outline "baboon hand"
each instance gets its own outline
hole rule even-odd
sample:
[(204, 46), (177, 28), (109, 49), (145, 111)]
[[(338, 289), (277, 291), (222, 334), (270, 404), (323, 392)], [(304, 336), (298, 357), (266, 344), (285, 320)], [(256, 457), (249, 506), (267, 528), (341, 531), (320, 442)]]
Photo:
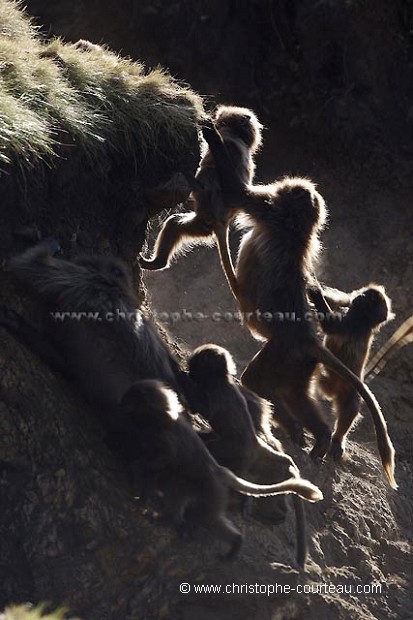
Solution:
[(209, 145), (214, 142), (221, 142), (222, 140), (214, 125), (212, 119), (208, 117), (205, 117), (201, 119), (199, 124), (204, 138)]

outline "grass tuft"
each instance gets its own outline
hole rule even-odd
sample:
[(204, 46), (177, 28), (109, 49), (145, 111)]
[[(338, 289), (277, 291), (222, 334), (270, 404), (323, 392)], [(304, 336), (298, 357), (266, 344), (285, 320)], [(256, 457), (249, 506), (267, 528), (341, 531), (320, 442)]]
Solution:
[(93, 164), (105, 171), (107, 158), (117, 153), (130, 157), (139, 165), (149, 157), (172, 159), (176, 151), (184, 148), (203, 110), (202, 99), (187, 87), (180, 84), (160, 68), (147, 72), (141, 63), (131, 61), (99, 46), (67, 44), (58, 39), (48, 42), (42, 41), (19, 3), (12, 0), (0, 0), (0, 165), (16, 163), (22, 167), (32, 166), (41, 159), (50, 162), (61, 153), (61, 145), (77, 146)]
[[(3, 613), (0, 613), (0, 620), (64, 620), (68, 617), (66, 608), (61, 608), (48, 614), (45, 610), (45, 605), (40, 605), (36, 607), (32, 607), (27, 605), (19, 605), (17, 606), (13, 606), (7, 607)], [(76, 620), (73, 616), (70, 620)]]

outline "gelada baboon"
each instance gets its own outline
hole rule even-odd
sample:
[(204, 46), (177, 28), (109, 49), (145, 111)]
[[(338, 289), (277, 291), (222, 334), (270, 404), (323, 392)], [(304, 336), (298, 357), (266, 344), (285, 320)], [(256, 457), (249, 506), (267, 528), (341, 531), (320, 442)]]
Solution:
[(219, 437), (211, 447), (215, 458), (225, 466), (242, 475), (246, 474), (263, 453), (269, 456), (274, 463), (283, 464), (294, 469), (297, 474), (297, 469), (292, 459), (280, 451), (273, 450), (257, 433), (249, 406), (254, 410), (254, 416), (261, 433), (265, 414), (257, 410), (265, 407), (266, 401), (258, 397), (245, 387), (237, 385), (233, 378), (236, 373), (235, 361), (227, 350), (216, 345), (209, 344), (196, 348), (188, 360), (188, 371), (193, 386), (192, 393), (188, 392), (188, 401), (192, 410), (198, 412), (210, 424), (215, 436)]
[[(218, 463), (227, 467), (239, 475), (251, 477), (258, 482), (267, 482), (261, 477), (273, 479), (275, 474), (286, 476), (287, 472), (300, 480), (300, 473), (293, 460), (280, 450), (273, 449), (267, 442), (270, 434), (268, 417), (270, 412), (268, 403), (243, 386), (238, 386), (233, 377), (236, 372), (234, 361), (228, 351), (215, 345), (204, 345), (195, 350), (188, 361), (189, 376), (194, 383), (193, 399), (189, 398), (190, 406), (202, 415), (210, 424), (213, 431), (210, 441), (205, 433), (206, 445)], [(297, 565), (303, 568), (307, 555), (306, 524), (303, 504), (298, 497), (294, 495), (293, 499), (296, 516), (297, 551)]]
[[(14, 258), (10, 264), (11, 271), (38, 296), (45, 306), (45, 313), (50, 316), (44, 334), (62, 357), (65, 370), (74, 380), (94, 407), (106, 417), (111, 428), (117, 425), (116, 417), (121, 402), (120, 411), (139, 411), (141, 394), (137, 380), (159, 378), (168, 386), (179, 386), (179, 368), (156, 331), (137, 309), (130, 278), (124, 264), (112, 258), (86, 258), (71, 262), (53, 258), (49, 246), (43, 243)], [(233, 556), (240, 544), (240, 535), (219, 511), (225, 502), (226, 488), (233, 488), (244, 494), (261, 496), (282, 493), (296, 493), (312, 502), (322, 499), (321, 491), (309, 482), (292, 479), (277, 485), (257, 485), (244, 481), (216, 463), (177, 405), (172, 416), (164, 411), (172, 410), (173, 394), (169, 389), (167, 398), (161, 398), (152, 392), (156, 409), (148, 414), (144, 411), (140, 428), (134, 435), (138, 443), (141, 431), (150, 442), (143, 446), (150, 463), (149, 469), (160, 470), (167, 480), (173, 480), (174, 491), (167, 491), (173, 497), (180, 488), (182, 499), (180, 510), (185, 510), (187, 498), (189, 504), (202, 502), (204, 496), (209, 496), (216, 508), (217, 520), (216, 527), (221, 537), (231, 542)], [(35, 330), (27, 331), (22, 339), (36, 348), (44, 340)], [(18, 324), (14, 323), (10, 329), (18, 331)], [(166, 469), (161, 468), (162, 460), (166, 460)]]
[[(172, 215), (165, 222), (157, 239), (152, 260), (140, 257), (140, 265), (146, 269), (158, 270), (169, 266), (174, 254), (197, 242), (204, 243), (210, 242), (216, 237), (222, 266), (230, 286), (234, 293), (236, 285), (233, 265), (228, 242), (229, 234), (229, 226), (236, 212), (223, 198), (220, 184), (216, 174), (214, 160), (208, 149), (202, 160), (196, 176), (196, 188), (193, 192), (194, 212)], [(214, 116), (215, 125), (223, 140), (229, 156), (238, 174), (244, 183), (251, 183), (255, 168), (253, 157), (261, 143), (262, 126), (253, 112), (249, 109), (229, 106), (219, 106)]]
[(365, 371), (365, 378), (367, 383), (381, 372), (389, 360), (399, 349), (408, 344), (413, 342), (413, 316), (410, 316), (396, 331), (371, 359), (366, 366)]
[[(52, 242), (48, 241), (34, 246), (11, 260), (9, 266), (11, 272), (39, 298), (44, 307), (44, 334), (39, 334), (19, 316), (16, 322), (9, 321), (9, 328), (43, 357), (47, 358), (50, 350), (56, 352), (49, 361), (72, 378), (89, 401), (100, 410), (111, 412), (134, 382), (140, 379), (160, 379), (180, 393), (180, 367), (154, 326), (141, 312), (133, 288), (131, 276), (125, 264), (112, 257), (85, 257), (69, 261), (53, 257), (50, 246)], [(57, 355), (60, 361), (55, 363)]]
[(272, 485), (258, 485), (238, 477), (228, 469), (219, 465), (207, 449), (185, 416), (175, 394), (159, 381), (142, 381), (134, 384), (124, 396), (120, 403), (118, 420), (127, 438), (123, 446), (126, 457), (133, 463), (139, 456), (139, 464), (143, 468), (145, 480), (151, 480), (151, 485), (162, 491), (167, 508), (176, 526), (180, 529), (191, 523), (200, 524), (212, 530), (217, 537), (230, 545), (230, 549), (223, 559), (232, 559), (238, 552), (242, 542), (242, 535), (225, 514), (229, 488), (249, 496), (268, 496), (285, 493), (296, 493), (310, 502), (322, 500), (322, 492), (306, 480), (294, 478)]
[[(356, 375), (363, 381), (365, 368), (374, 336), (384, 323), (392, 319), (391, 302), (382, 286), (371, 284), (352, 293), (352, 301), (348, 309), (343, 313), (333, 312), (326, 301), (321, 290), (313, 289), (309, 290), (309, 295), (316, 308), (320, 318), (320, 323), (325, 334), (324, 345)], [(340, 376), (329, 368), (322, 367), (318, 372), (317, 379), (317, 385), (323, 394), (332, 401), (337, 420), (334, 431), (330, 451), (334, 459), (340, 459), (344, 453), (346, 438), (359, 412), (361, 399), (356, 389)], [(380, 429), (377, 435), (377, 440), (381, 441)], [(379, 448), (380, 452), (386, 450), (384, 446)]]
[(257, 337), (267, 341), (245, 370), (241, 378), (242, 383), (263, 397), (273, 401), (278, 398), (287, 412), (302, 423), (316, 438), (311, 454), (313, 458), (323, 458), (330, 447), (331, 431), (309, 393), (310, 383), (318, 362), (334, 371), (353, 386), (367, 403), (373, 417), (383, 468), (392, 488), (397, 487), (394, 475), (394, 449), (388, 434), (385, 420), (376, 399), (367, 386), (330, 351), (318, 341), (315, 326), (315, 318), (305, 291), (315, 282), (313, 277), (320, 248), (319, 234), (325, 223), (327, 212), (324, 201), (311, 181), (298, 178), (287, 178), (266, 186), (247, 186), (237, 175), (220, 136), (211, 123), (204, 121), (203, 132), (214, 157), (226, 202), (243, 211), (243, 218), (252, 229), (243, 236), (237, 260), (236, 273), (239, 303), (250, 331)]

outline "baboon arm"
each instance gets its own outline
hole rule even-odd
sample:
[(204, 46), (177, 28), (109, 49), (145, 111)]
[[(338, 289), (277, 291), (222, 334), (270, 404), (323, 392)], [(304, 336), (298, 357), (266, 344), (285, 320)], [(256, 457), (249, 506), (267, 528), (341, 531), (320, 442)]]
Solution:
[(334, 334), (338, 335), (348, 333), (348, 320), (346, 316), (339, 312), (336, 312), (332, 310), (326, 298), (325, 290), (320, 287), (314, 286), (307, 289), (308, 296), (314, 305), (319, 316), (318, 317), (323, 330), (327, 334)]
[(239, 176), (225, 144), (222, 138), (210, 120), (207, 119), (203, 121), (201, 128), (204, 138), (208, 144), (215, 162), (216, 169), (223, 191), (225, 197), (225, 201), (235, 205), (243, 200), (245, 192), (244, 184)]
[(351, 305), (352, 299), (351, 295), (345, 292), (338, 289), (326, 286), (322, 287), (323, 294), (325, 299), (332, 308), (340, 307), (348, 307)]
[(327, 313), (331, 313), (339, 307), (348, 307), (351, 305), (352, 299), (351, 295), (338, 289), (322, 285), (316, 282), (314, 285), (308, 287), (307, 292), (310, 299), (315, 306), (318, 312)]
[(27, 250), (23, 253), (11, 259), (9, 263), (10, 271), (15, 275), (17, 279), (26, 284), (38, 295), (42, 298), (48, 301), (55, 300), (62, 293), (73, 287), (74, 283), (79, 281), (85, 270), (82, 266), (59, 259), (54, 259), (48, 247), (42, 243)]
[(307, 288), (308, 296), (310, 300), (314, 305), (318, 313), (327, 314), (332, 313), (332, 310), (324, 295), (324, 291), (322, 291), (320, 286), (312, 286)]

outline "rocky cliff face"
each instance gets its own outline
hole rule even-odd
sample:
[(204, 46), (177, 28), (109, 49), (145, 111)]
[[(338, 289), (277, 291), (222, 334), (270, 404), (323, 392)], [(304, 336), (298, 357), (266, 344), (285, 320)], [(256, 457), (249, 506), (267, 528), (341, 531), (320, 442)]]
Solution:
[[(199, 620), (312, 619), (410, 620), (413, 615), (411, 592), (412, 482), (412, 353), (406, 348), (372, 384), (385, 414), (397, 454), (396, 473), (400, 489), (394, 493), (383, 480), (368, 412), (350, 437), (347, 459), (339, 465), (329, 461), (317, 467), (279, 432), (285, 448), (298, 463), (303, 474), (324, 490), (325, 502), (307, 508), (311, 541), (308, 571), (300, 576), (290, 568), (294, 554), (294, 528), (291, 510), (284, 525), (269, 525), (233, 514), (247, 541), (237, 562), (225, 566), (215, 559), (220, 547), (207, 532), (187, 542), (159, 522), (153, 512), (134, 499), (120, 461), (107, 448), (98, 422), (73, 389), (0, 328), (0, 488), (1, 518), (0, 603), (47, 600), (65, 604), (88, 620), (108, 618)], [(28, 8), (51, 31), (73, 41), (82, 38), (104, 43), (151, 64), (161, 62), (200, 91), (231, 102), (252, 106), (268, 127), (256, 177), (263, 182), (289, 172), (311, 175), (330, 206), (330, 224), (324, 240), (322, 275), (329, 283), (350, 290), (374, 280), (386, 286), (398, 318), (382, 332), (380, 344), (411, 311), (413, 255), (411, 240), (411, 84), (410, 35), (412, 15), (410, 2), (328, 1), (221, 3), (208, 2), (114, 1), (53, 3), (29, 0)], [(79, 241), (89, 251), (120, 251), (132, 241), (120, 237), (112, 214), (113, 195), (126, 205), (136, 190), (124, 165), (115, 166), (103, 187), (73, 156), (44, 177), (48, 193), (45, 201), (43, 178), (29, 177), (26, 199), (44, 206), (37, 211), (47, 234), (62, 235), (66, 252), (80, 252)], [(152, 311), (234, 311), (213, 247), (184, 256), (168, 271), (146, 276)], [(239, 324), (206, 320), (168, 324), (171, 335), (191, 348), (210, 340), (229, 348), (242, 369), (258, 347)], [(17, 195), (13, 179), (3, 177), (4, 219), (1, 248), (5, 256), (15, 249), (10, 224)], [(230, 594), (195, 593), (195, 584), (238, 585)], [(0, 292), (23, 309), (23, 302), (3, 272)], [(240, 586), (290, 586), (289, 594), (268, 588), (246, 594)], [(144, 222), (134, 238), (134, 253), (145, 236)], [(189, 594), (178, 592), (183, 581), (191, 586)], [(196, 154), (186, 166), (196, 166)], [(95, 229), (105, 229), (104, 239)], [(72, 230), (83, 233), (72, 239)], [(77, 202), (79, 178), (81, 202)]]

